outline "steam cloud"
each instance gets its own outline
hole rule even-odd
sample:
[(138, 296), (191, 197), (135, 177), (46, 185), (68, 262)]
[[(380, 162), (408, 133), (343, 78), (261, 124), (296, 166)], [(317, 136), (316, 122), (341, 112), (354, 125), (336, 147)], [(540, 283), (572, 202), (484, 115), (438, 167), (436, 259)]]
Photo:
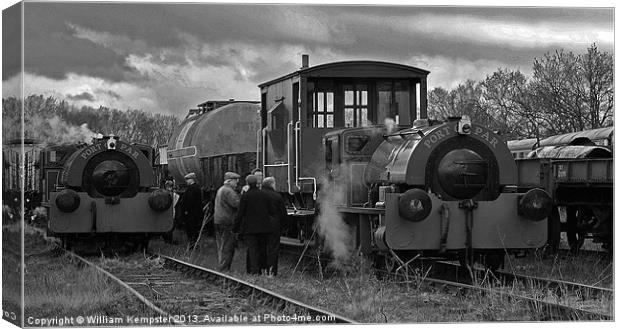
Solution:
[(46, 208), (39, 206), (34, 209), (32, 213), (31, 220), (34, 221), (38, 219), (46, 219), (47, 217), (47, 212)]
[(31, 124), (34, 137), (45, 144), (66, 144), (85, 143), (90, 144), (93, 138), (96, 134), (87, 127), (89, 126), (85, 123), (79, 126), (75, 126), (68, 123), (57, 116), (54, 116), (50, 118), (42, 118), (38, 117), (32, 118)]
[(388, 117), (384, 119), (384, 125), (386, 126), (387, 134), (390, 134), (394, 132), (396, 128), (396, 123), (393, 119)]
[[(342, 214), (337, 211), (337, 206), (345, 203), (346, 190), (344, 186), (339, 185), (324, 181), (323, 188), (320, 192), (318, 198), (320, 214), (317, 219), (318, 229), (318, 233), (324, 240), (326, 249), (332, 256), (336, 265), (346, 263), (350, 258), (353, 249), (352, 242), (352, 236), (348, 226), (344, 221)], [(339, 172), (343, 174), (344, 169)]]

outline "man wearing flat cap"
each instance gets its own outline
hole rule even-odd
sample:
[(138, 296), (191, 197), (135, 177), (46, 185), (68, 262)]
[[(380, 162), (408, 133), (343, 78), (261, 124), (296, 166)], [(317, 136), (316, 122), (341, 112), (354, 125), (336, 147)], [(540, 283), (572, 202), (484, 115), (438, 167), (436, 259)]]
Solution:
[(195, 244), (199, 235), (202, 221), (202, 198), (200, 186), (196, 181), (196, 176), (193, 172), (184, 176), (187, 188), (180, 201), (183, 226), (186, 232), (190, 245)]
[(249, 188), (247, 192), (242, 195), (238, 212), (235, 221), (235, 226), (234, 231), (243, 234), (244, 240), (247, 246), (248, 257), (247, 258), (247, 270), (249, 274), (261, 274), (262, 270), (268, 271), (267, 256), (267, 247), (271, 230), (271, 220), (269, 202), (269, 197), (267, 193), (259, 189), (259, 182), (256, 176), (250, 174), (246, 179)]
[(218, 189), (215, 199), (214, 216), (214, 221), (218, 259), (218, 271), (225, 271), (229, 270), (233, 259), (236, 241), (233, 233), (234, 221), (237, 210), (239, 206), (239, 197), (235, 189), (238, 183), (240, 176), (233, 172), (226, 172), (224, 176), (224, 185)]

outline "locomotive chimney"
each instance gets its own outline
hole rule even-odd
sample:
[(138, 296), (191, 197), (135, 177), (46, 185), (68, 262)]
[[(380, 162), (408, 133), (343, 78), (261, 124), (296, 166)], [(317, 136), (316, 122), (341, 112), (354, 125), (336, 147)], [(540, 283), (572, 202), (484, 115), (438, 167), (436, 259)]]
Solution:
[(307, 54), (302, 54), (302, 65), (301, 67), (302, 69), (310, 67), (309, 66), (309, 55)]

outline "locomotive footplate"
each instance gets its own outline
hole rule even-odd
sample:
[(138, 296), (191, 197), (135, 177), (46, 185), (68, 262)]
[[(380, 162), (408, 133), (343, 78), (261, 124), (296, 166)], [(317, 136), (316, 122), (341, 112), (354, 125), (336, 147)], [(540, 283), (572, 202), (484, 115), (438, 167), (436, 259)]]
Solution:
[(314, 227), (315, 211), (313, 210), (287, 208), (288, 220), (284, 224), (282, 230), (281, 243), (289, 245), (298, 246), (304, 245), (308, 239), (312, 239), (314, 232)]
[(315, 216), (315, 212), (314, 210), (296, 209), (288, 209), (287, 207), (287, 214), (288, 216), (297, 217), (313, 217)]
[(361, 214), (378, 215), (382, 215), (385, 213), (385, 209), (379, 208), (373, 208), (355, 207), (337, 206), (337, 211), (341, 213), (350, 213)]

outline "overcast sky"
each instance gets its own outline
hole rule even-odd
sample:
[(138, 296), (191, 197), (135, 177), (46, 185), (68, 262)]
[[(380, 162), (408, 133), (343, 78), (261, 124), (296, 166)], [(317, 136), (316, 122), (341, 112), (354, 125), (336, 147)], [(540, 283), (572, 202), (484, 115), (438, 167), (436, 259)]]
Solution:
[[(452, 88), (467, 79), (481, 80), (499, 68), (519, 69), (527, 75), (531, 74), (533, 59), (560, 48), (582, 54), (594, 42), (604, 51), (613, 52), (614, 40), (613, 9), (577, 8), (528, 8), (372, 6), (190, 4), (138, 3), (42, 3), (25, 3), (24, 34), (26, 95), (35, 93), (55, 96), (79, 105), (106, 106), (123, 110), (129, 108), (182, 116), (198, 103), (211, 99), (260, 99), (258, 84), (291, 72), (300, 67), (302, 54), (310, 54), (310, 66), (335, 61), (364, 59), (395, 62), (430, 70), (428, 87)], [(17, 94), (19, 61), (3, 58), (3, 97)], [(3, 45), (20, 36), (6, 29), (6, 18), (3, 22)]]

